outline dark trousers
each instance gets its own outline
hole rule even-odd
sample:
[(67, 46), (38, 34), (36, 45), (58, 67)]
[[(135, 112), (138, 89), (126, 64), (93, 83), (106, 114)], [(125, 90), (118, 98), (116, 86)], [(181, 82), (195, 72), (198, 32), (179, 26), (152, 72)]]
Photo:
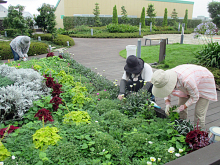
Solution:
[(19, 56), (12, 48), (10, 45), (14, 58), (14, 62), (15, 61), (19, 60), (20, 57)]

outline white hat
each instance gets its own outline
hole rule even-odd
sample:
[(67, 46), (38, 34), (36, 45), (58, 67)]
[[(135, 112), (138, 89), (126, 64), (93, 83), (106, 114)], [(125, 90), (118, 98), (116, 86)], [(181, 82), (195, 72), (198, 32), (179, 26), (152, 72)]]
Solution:
[(160, 69), (156, 71), (155, 71), (152, 76), (151, 81), (153, 85), (152, 92), (154, 96), (161, 98), (163, 98), (169, 95), (174, 90), (177, 80), (177, 75), (175, 71), (169, 70), (165, 71), (161, 69)]
[(30, 43), (30, 37), (26, 36), (23, 36), (21, 39), (21, 43), (25, 45), (26, 46), (28, 46)]

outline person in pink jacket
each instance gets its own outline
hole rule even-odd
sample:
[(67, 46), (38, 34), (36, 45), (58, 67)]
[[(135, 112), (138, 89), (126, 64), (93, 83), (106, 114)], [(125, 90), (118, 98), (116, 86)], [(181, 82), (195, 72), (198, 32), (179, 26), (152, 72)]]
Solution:
[(184, 64), (176, 67), (172, 69), (165, 71), (160, 69), (154, 72), (151, 81), (153, 85), (152, 93), (157, 97), (164, 98), (166, 106), (165, 112), (169, 116), (169, 108), (173, 106), (171, 106), (171, 98), (170, 94), (179, 97), (179, 104), (178, 102), (179, 107), (174, 111), (179, 113), (181, 119), (186, 119), (188, 112), (187, 108), (193, 104), (196, 104), (195, 108), (194, 119), (194, 123), (195, 125), (199, 119), (199, 125), (203, 130), (205, 126), (205, 118), (209, 103), (209, 100), (217, 101), (217, 95), (215, 82), (213, 74), (206, 68), (201, 66), (190, 64)]
[(25, 61), (26, 61), (28, 56), (27, 54), (29, 50), (30, 44), (30, 37), (26, 36), (18, 36), (12, 40), (10, 44), (11, 49), (14, 56), (14, 61), (16, 61), (20, 59), (21, 58)]

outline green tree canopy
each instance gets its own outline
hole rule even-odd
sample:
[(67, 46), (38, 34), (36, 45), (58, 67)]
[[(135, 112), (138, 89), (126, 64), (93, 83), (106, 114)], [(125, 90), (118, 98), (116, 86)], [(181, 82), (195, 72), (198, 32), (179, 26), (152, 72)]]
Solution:
[(114, 24), (118, 24), (118, 20), (117, 9), (116, 4), (113, 8), (113, 12), (112, 23)]
[(95, 3), (95, 9), (93, 9), (93, 14), (95, 15), (94, 20), (95, 23), (93, 24), (96, 26), (101, 26), (102, 25), (102, 21), (101, 23), (99, 15), (100, 14), (99, 5), (98, 3)]
[(141, 23), (141, 27), (144, 27), (142, 28), (146, 27), (145, 22), (145, 7), (142, 8), (142, 9), (140, 21)]
[(126, 12), (125, 6), (122, 6), (121, 8), (121, 12), (122, 18), (121, 18), (123, 23), (127, 23), (129, 19), (127, 15), (127, 10)]
[(210, 2), (208, 5), (208, 11), (210, 14), (211, 19), (212, 17), (213, 23), (215, 23), (220, 29), (220, 2), (212, 1), (214, 2)]
[(156, 11), (155, 13), (154, 5), (152, 4), (148, 4), (147, 12), (147, 16), (151, 17), (150, 18), (149, 21), (152, 22), (152, 25), (156, 24), (155, 23)]
[(49, 4), (43, 3), (42, 6), (37, 9), (40, 13), (40, 15), (39, 15), (35, 18), (36, 24), (37, 25), (42, 28), (43, 28), (43, 31), (47, 30), (48, 33), (55, 33), (56, 29), (55, 27), (56, 25), (55, 17), (56, 19), (54, 12), (55, 12), (55, 8), (53, 7)]

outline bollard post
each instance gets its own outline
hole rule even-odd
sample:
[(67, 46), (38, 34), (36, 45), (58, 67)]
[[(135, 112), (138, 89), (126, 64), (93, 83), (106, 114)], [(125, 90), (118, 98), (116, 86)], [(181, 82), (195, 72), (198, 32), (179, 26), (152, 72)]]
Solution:
[(184, 31), (185, 23), (182, 23), (182, 28), (181, 37), (180, 44), (183, 44), (184, 36)]
[(5, 31), (5, 37), (7, 37), (7, 31)]
[(67, 41), (67, 46), (69, 46), (69, 41)]
[(139, 23), (139, 35), (141, 35), (141, 23)]
[(91, 36), (93, 36), (93, 29), (91, 27)]
[(138, 39), (137, 53), (137, 57), (140, 58), (141, 58), (141, 39)]
[(49, 45), (49, 46), (49, 50), (51, 53), (52, 49), (51, 45)]
[(163, 61), (164, 59), (165, 61), (166, 51), (166, 39), (161, 39), (160, 44), (160, 48), (159, 59), (159, 63)]
[(178, 26), (178, 31), (180, 31), (180, 22)]
[(152, 32), (152, 22), (150, 22), (150, 32)]
[(41, 41), (41, 37), (39, 35), (38, 37), (38, 41)]

